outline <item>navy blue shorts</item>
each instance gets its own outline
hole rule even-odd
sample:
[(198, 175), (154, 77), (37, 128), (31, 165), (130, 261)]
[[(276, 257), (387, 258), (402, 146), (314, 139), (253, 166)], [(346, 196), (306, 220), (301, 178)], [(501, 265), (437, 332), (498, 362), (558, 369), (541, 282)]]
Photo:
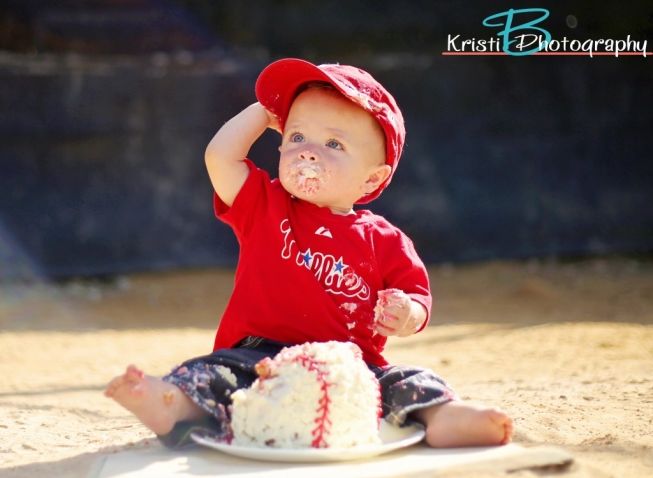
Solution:
[[(178, 422), (170, 433), (158, 438), (167, 446), (175, 448), (191, 443), (190, 434), (196, 430), (217, 437), (226, 437), (229, 433), (229, 406), (231, 402), (231, 394), (237, 389), (249, 387), (257, 377), (254, 366), (264, 357), (273, 357), (284, 347), (289, 345), (257, 337), (248, 337), (234, 348), (218, 350), (209, 355), (191, 359), (174, 368), (163, 380), (177, 386), (196, 404), (208, 414), (201, 420)], [(388, 365), (381, 367), (370, 366), (370, 370), (376, 375), (381, 387), (383, 417), (392, 424), (400, 426), (406, 422), (411, 412), (457, 399), (456, 395), (440, 377), (430, 370), (418, 367)]]

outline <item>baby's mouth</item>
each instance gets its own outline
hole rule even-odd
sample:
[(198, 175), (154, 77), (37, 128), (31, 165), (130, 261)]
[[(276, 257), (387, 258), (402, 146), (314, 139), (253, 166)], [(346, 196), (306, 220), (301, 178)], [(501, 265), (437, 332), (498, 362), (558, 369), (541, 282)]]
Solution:
[(308, 164), (300, 164), (294, 165), (291, 171), (291, 175), (299, 191), (305, 194), (310, 195), (314, 194), (319, 190), (321, 185), (324, 181), (324, 173), (321, 167), (316, 164), (310, 163)]

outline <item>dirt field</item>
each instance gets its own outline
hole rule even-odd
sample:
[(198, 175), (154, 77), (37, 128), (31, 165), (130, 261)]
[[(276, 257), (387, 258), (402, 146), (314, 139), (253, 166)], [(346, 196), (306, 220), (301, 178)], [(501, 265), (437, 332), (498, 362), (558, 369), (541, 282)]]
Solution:
[[(452, 383), (463, 397), (499, 405), (515, 417), (516, 441), (527, 446), (546, 444), (563, 447), (575, 455), (576, 463), (568, 470), (521, 471), (508, 476), (620, 477), (641, 478), (653, 476), (653, 262), (630, 259), (603, 259), (574, 263), (493, 263), (455, 267), (443, 266), (430, 269), (436, 301), (431, 327), (415, 337), (391, 340), (387, 356), (393, 361), (433, 367)], [(180, 360), (207, 352), (212, 345), (215, 325), (231, 289), (233, 274), (231, 270), (205, 270), (149, 275), (134, 275), (103, 283), (73, 282), (62, 284), (3, 285), (0, 291), (0, 456), (0, 477), (85, 476), (91, 463), (103, 453), (149, 445), (153, 436), (118, 406), (101, 395), (104, 384), (132, 361), (153, 374), (162, 374)]]

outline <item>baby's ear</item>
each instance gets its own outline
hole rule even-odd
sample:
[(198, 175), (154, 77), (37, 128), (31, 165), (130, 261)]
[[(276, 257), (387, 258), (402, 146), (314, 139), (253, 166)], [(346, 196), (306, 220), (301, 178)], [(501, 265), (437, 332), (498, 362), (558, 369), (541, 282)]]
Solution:
[(364, 189), (365, 195), (374, 192), (389, 176), (392, 170), (390, 166), (386, 164), (377, 167), (368, 177), (364, 185)]

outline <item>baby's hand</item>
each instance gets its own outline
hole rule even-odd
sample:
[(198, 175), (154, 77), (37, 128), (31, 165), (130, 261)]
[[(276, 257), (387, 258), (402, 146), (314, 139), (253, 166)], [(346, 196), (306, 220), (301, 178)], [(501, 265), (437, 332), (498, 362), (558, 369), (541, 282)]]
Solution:
[(379, 334), (385, 336), (408, 336), (414, 334), (422, 324), (425, 318), (425, 314), (419, 313), (424, 310), (422, 306), (418, 304), (414, 304), (410, 297), (405, 293), (398, 289), (386, 289), (378, 292), (378, 299), (374, 310), (375, 314), (374, 321), (374, 331)]
[(268, 125), (267, 127), (276, 131), (281, 134), (282, 134), (279, 118), (271, 112), (263, 107), (268, 117)]

